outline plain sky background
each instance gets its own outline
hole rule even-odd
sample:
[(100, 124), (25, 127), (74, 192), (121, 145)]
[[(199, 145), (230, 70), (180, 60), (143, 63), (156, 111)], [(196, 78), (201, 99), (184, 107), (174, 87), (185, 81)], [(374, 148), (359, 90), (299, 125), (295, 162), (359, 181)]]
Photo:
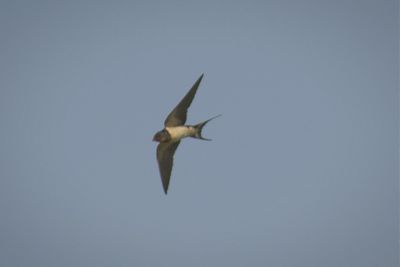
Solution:
[[(393, 0), (358, 0), (189, 1), (3, 1), (0, 7), (0, 266), (14, 267), (125, 266), (305, 266), (394, 267), (399, 265), (399, 138), (398, 78), (399, 74), (399, 3)], [(155, 156), (156, 143), (151, 141), (153, 134), (162, 128), (165, 117), (204, 71), (205, 76), (189, 111), (188, 123), (197, 123), (219, 113), (224, 114), (204, 128), (204, 135), (214, 141), (184, 140), (177, 152), (168, 196), (163, 193)]]

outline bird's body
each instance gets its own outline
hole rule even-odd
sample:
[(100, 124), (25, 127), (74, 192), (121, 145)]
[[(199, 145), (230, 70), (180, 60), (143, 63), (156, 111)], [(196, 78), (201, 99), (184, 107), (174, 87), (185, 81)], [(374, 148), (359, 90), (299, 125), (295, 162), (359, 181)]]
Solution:
[(172, 142), (180, 141), (182, 138), (189, 137), (195, 137), (196, 131), (196, 129), (192, 126), (185, 125), (183, 126), (167, 127), (165, 128), (169, 134)]
[(187, 115), (187, 111), (195, 95), (203, 76), (202, 74), (189, 91), (167, 117), (164, 123), (165, 128), (155, 134), (152, 140), (159, 142), (157, 149), (157, 158), (164, 191), (167, 194), (173, 163), (174, 154), (180, 142), (184, 138), (189, 137), (210, 141), (202, 136), (202, 128), (211, 120), (219, 116), (217, 116), (202, 122), (195, 125), (185, 125)]

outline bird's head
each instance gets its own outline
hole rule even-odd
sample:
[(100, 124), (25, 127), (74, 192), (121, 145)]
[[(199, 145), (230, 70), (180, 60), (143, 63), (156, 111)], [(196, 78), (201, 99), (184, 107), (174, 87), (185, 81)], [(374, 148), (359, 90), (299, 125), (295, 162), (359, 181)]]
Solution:
[(160, 142), (166, 142), (170, 141), (171, 138), (169, 132), (164, 129), (160, 131), (155, 134), (153, 138), (153, 141)]

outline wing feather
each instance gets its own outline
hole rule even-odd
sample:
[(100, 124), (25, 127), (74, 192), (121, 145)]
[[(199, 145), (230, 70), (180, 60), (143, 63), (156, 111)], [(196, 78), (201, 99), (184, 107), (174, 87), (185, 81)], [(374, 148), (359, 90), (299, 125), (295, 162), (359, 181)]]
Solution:
[(174, 154), (180, 142), (179, 140), (178, 142), (168, 143), (160, 143), (157, 147), (157, 158), (159, 169), (160, 174), (165, 194), (167, 194), (169, 183), (173, 165), (173, 162)]
[(194, 84), (192, 87), (179, 103), (171, 112), (166, 119), (164, 123), (165, 127), (171, 127), (183, 125), (185, 124), (187, 116), (187, 111), (192, 102), (204, 74), (202, 74)]

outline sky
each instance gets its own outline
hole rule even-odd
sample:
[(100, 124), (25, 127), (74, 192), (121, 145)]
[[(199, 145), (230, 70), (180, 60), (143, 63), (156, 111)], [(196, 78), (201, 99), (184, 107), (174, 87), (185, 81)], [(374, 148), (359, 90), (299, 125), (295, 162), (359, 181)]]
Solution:
[[(393, 0), (319, 1), (315, 0), (215, 1), (44, 1), (2, 0), (0, 8), (0, 266), (60, 267), (75, 266), (233, 266), (308, 266), (395, 267), (399, 264), (399, 3)], [(153, 134), (163, 128), (164, 119), (202, 73), (204, 77), (188, 113), (188, 124), (194, 124), (218, 114), (223, 114), (204, 128), (203, 134), (213, 142), (185, 138), (177, 150), (168, 195), (164, 195), (157, 166)]]

